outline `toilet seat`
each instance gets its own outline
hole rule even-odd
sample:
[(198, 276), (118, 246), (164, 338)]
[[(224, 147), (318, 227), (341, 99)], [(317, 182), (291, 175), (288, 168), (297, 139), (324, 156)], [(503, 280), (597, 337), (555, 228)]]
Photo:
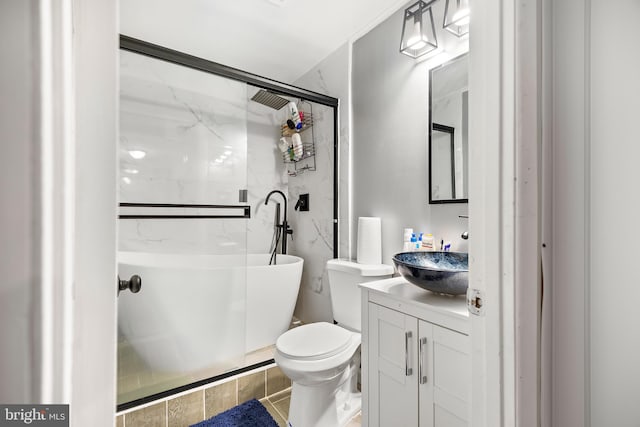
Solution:
[(303, 325), (290, 330), (281, 335), (276, 342), (274, 358), (276, 362), (291, 379), (294, 372), (315, 376), (311, 374), (325, 372), (328, 378), (335, 375), (347, 364), (361, 344), (361, 334), (344, 329), (339, 326), (323, 322)]
[(300, 326), (290, 330), (281, 335), (276, 342), (276, 348), (282, 355), (290, 359), (297, 360), (316, 360), (329, 358), (345, 350), (353, 343), (354, 335), (352, 332), (338, 326), (324, 322), (319, 322)]

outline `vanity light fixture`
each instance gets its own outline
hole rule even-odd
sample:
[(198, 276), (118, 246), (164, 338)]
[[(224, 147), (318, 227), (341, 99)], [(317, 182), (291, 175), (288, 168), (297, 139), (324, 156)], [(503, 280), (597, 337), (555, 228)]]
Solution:
[(438, 46), (432, 10), (431, 5), (437, 0), (433, 0), (427, 3), (420, 0), (404, 10), (404, 16), (400, 52), (413, 58), (417, 58), (436, 50)]
[(443, 27), (445, 29), (458, 37), (461, 37), (469, 33), (469, 29), (470, 17), (469, 0), (446, 0)]

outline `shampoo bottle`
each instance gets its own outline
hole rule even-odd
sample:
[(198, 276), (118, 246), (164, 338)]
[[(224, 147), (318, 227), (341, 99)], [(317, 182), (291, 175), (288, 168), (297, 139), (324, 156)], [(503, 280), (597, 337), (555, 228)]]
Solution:
[(289, 127), (291, 127), (291, 123), (290, 125), (289, 122), (290, 120), (292, 122), (295, 129), (301, 129), (302, 127), (302, 122), (300, 119), (300, 115), (297, 108), (296, 104), (293, 102), (289, 102), (288, 106), (287, 104), (289, 119), (288, 122)]
[(294, 133), (291, 138), (292, 140), (292, 145), (294, 153), (294, 161), (298, 161), (298, 160), (302, 159), (304, 153), (303, 146), (300, 135), (298, 133)]

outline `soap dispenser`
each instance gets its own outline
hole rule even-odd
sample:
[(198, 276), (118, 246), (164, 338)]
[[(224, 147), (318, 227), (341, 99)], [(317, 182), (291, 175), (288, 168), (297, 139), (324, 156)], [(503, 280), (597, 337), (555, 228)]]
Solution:
[(410, 243), (408, 251), (416, 251), (417, 249), (417, 238), (415, 233), (412, 233), (411, 240), (410, 238)]

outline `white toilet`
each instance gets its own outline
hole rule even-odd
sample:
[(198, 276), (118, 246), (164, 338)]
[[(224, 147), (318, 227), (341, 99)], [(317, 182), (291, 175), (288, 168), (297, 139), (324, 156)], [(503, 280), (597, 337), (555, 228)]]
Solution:
[(292, 388), (288, 427), (333, 427), (344, 426), (361, 408), (361, 395), (357, 388), (358, 371), (360, 366), (361, 320), (361, 301), (359, 283), (387, 278), (393, 274), (393, 267), (388, 265), (366, 265), (344, 260), (332, 259), (327, 262), (327, 267), (333, 313), (337, 325), (321, 322), (303, 325), (285, 332), (276, 341), (275, 361), (286, 375), (292, 380)]

